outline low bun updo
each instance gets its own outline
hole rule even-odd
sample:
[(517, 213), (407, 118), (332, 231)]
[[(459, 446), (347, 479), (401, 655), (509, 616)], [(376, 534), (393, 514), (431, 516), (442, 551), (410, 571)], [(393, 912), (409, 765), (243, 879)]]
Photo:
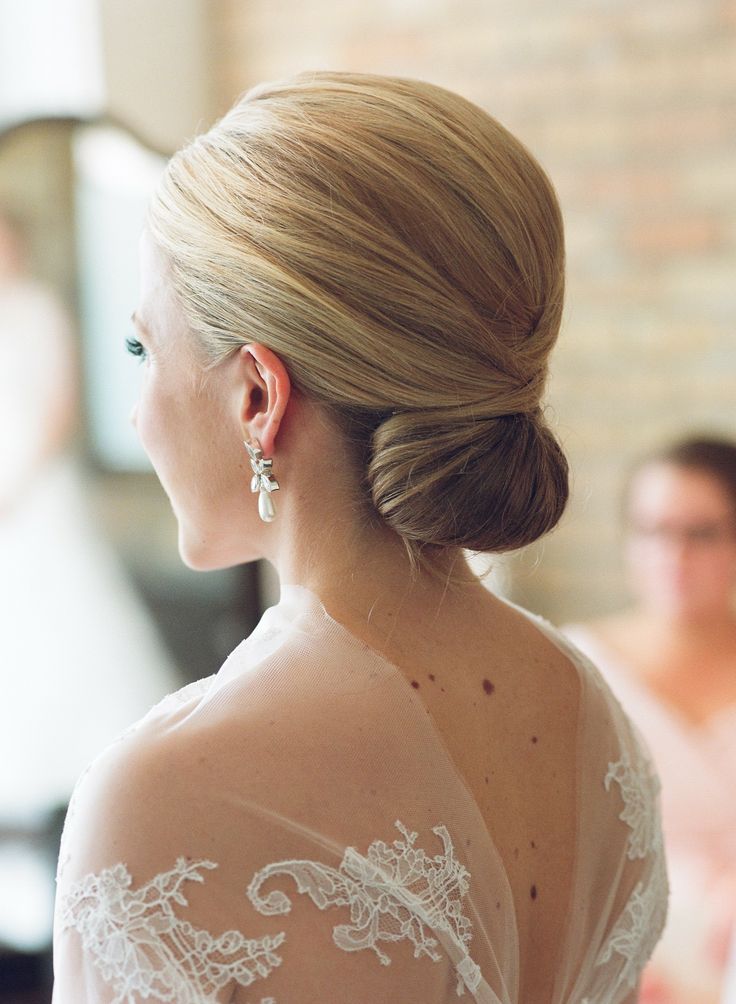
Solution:
[(368, 473), (373, 502), (387, 523), (407, 541), (446, 547), (458, 546), (483, 552), (500, 552), (515, 549), (535, 541), (558, 523), (567, 499), (567, 462), (557, 442), (539, 415), (518, 413), (490, 419), (445, 424), (421, 415), (399, 415), (389, 418), (376, 430)]
[(358, 74), (312, 73), (252, 90), (219, 123), (172, 158), (150, 208), (149, 229), (169, 258), (173, 285), (209, 368), (246, 342), (262, 342), (281, 357), (295, 386), (331, 411), (355, 445), (363, 470), (366, 503), (402, 537), (413, 556), (434, 546), (501, 552), (531, 543), (557, 524), (567, 500), (567, 462), (540, 410), (548, 357), (559, 330), (564, 288), (564, 246), (560, 212), (551, 184), (534, 158), (505, 128), (478, 107), (444, 89), (415, 81)]

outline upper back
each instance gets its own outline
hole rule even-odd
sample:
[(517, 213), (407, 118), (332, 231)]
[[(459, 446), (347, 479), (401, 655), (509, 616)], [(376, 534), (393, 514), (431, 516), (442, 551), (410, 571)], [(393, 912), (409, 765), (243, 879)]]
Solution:
[[(580, 800), (595, 801), (592, 785), (603, 791), (610, 765), (620, 760), (622, 738), (628, 746), (633, 742), (624, 719), (592, 666), (586, 666), (550, 627), (485, 590), (454, 605), (451, 601), (424, 623), (411, 614), (398, 622), (387, 645), (384, 636), (371, 639), (402, 672), (426, 711), (457, 772), (475, 800), (490, 838), (499, 854), (512, 896), (519, 960), (519, 999), (543, 1002), (555, 999), (556, 975), (569, 938), (568, 921), (574, 892), (580, 890), (582, 860), (595, 855), (599, 883), (611, 882), (607, 894), (620, 910), (634, 883), (614, 891), (614, 874), (626, 852), (627, 828), (620, 820), (621, 798), (608, 798), (603, 825), (608, 830), (603, 846), (598, 842), (600, 827), (587, 836), (581, 828)], [(611, 853), (598, 856), (607, 845)]]
[[(476, 609), (457, 616), (451, 643), (446, 623), (403, 634), (397, 648), (383, 653), (332, 618), (312, 594), (293, 586), (203, 690), (151, 715), (117, 768), (103, 768), (87, 818), (77, 810), (80, 847), (60, 887), (61, 902), (77, 903), (74, 879), (124, 859), (132, 874), (154, 878), (176, 855), (217, 865), (181, 912), (194, 928), (284, 939), (283, 964), (267, 971), (269, 993), (286, 1000), (297, 986), (302, 1004), (323, 1001), (327, 986), (336, 1004), (400, 998), (406, 1004), (446, 1004), (459, 988), (485, 1004), (624, 999), (661, 927), (664, 887), (656, 881), (661, 859), (653, 791), (646, 762), (623, 716), (591, 668), (586, 668), (553, 632), (505, 604), (491, 600), (486, 625)], [(628, 915), (643, 900), (646, 928), (636, 929)], [(68, 909), (66, 928), (82, 922)], [(238, 1002), (253, 997), (234, 988)]]
[(473, 796), (489, 834), (499, 852), (511, 888), (519, 943), (520, 999), (543, 1002), (552, 996), (556, 958), (561, 950), (572, 886), (576, 832), (576, 789), (581, 680), (571, 660), (521, 612), (484, 590), (484, 594), (459, 604), (448, 603), (431, 622), (418, 625), (412, 617), (401, 620), (386, 653), (401, 670), (427, 712), (457, 771)]

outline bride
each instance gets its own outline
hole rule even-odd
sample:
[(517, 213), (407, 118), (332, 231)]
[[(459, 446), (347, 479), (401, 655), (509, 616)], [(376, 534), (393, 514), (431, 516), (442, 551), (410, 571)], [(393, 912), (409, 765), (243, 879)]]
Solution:
[(667, 894), (654, 773), (627, 720), (594, 667), (548, 624), (491, 594), (466, 566), (462, 549), (499, 553), (535, 541), (558, 522), (567, 498), (567, 464), (541, 413), (540, 401), (563, 300), (563, 238), (559, 209), (549, 181), (529, 152), (495, 120), (455, 94), (411, 80), (316, 72), (256, 89), (171, 161), (152, 204), (141, 244), (141, 296), (129, 349), (142, 360), (146, 377), (132, 419), (178, 519), (180, 554), (189, 567), (205, 570), (266, 558), (279, 572), (281, 599), (215, 675), (166, 698), (94, 762), (76, 788), (60, 856), (55, 935), (55, 1003), (147, 1001), (440, 1004), (464, 995), (480, 1003), (636, 1001), (639, 974), (663, 928)]

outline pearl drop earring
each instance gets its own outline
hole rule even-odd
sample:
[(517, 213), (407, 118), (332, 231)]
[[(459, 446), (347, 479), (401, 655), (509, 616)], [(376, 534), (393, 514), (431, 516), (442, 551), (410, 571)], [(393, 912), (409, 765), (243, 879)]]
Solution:
[(259, 493), (258, 510), (260, 518), (265, 522), (272, 522), (275, 517), (275, 508), (271, 496), (272, 492), (279, 489), (279, 485), (272, 473), (272, 459), (265, 459), (259, 441), (254, 438), (249, 441), (243, 441), (249, 455), (251, 467), (254, 473), (250, 483), (251, 492)]

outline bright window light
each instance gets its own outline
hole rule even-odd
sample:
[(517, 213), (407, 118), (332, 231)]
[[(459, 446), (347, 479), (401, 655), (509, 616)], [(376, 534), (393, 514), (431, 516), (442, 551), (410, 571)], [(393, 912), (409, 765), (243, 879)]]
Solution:
[(100, 114), (105, 104), (105, 86), (98, 7), (94, 0), (0, 0), (0, 129), (30, 118), (72, 115), (84, 117)]

